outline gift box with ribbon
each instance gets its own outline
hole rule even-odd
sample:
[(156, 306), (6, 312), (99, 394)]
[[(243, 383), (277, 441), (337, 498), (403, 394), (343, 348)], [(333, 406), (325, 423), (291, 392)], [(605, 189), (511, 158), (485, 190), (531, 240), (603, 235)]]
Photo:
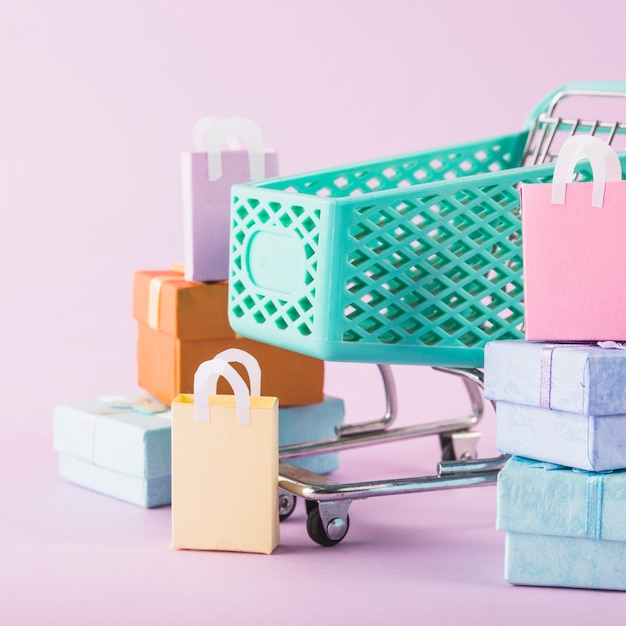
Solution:
[(626, 468), (626, 352), (619, 343), (608, 342), (612, 347), (604, 348), (597, 344), (556, 344), (512, 340), (490, 342), (485, 349), (485, 397), (496, 402), (496, 446), (500, 451), (591, 471), (601, 471)]
[(132, 398), (114, 397), (73, 404), (55, 406), (53, 417), (53, 448), (59, 455), (60, 475), (70, 482), (119, 499), (149, 508), (169, 504), (171, 499), (171, 414), (167, 407), (160, 402), (145, 398)]
[(553, 464), (513, 456), (499, 474), (497, 490), (497, 528), (506, 532), (505, 547), (505, 579), (512, 584), (626, 590), (626, 527), (623, 522), (626, 515), (626, 470), (602, 473), (581, 471)]
[[(192, 393), (194, 373), (199, 365), (227, 348), (236, 347), (252, 354), (260, 363), (264, 373), (264, 384), (268, 394), (281, 398), (281, 406), (297, 406), (323, 402), (323, 361), (235, 335), (228, 322), (228, 303), (227, 282), (209, 284), (186, 281), (182, 273), (174, 271), (138, 271), (134, 275), (133, 316), (138, 320), (138, 335), (137, 352), (139, 386), (169, 406), (178, 393)], [(221, 380), (218, 389), (221, 394), (227, 392), (228, 384)], [(245, 377), (245, 371), (240, 367), (239, 372)]]

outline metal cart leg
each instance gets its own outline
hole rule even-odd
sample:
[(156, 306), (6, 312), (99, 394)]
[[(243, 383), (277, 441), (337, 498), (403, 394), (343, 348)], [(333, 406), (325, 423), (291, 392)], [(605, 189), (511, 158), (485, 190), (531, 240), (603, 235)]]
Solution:
[[(386, 401), (386, 410), (383, 418), (375, 421), (337, 427), (337, 438), (284, 446), (280, 448), (280, 461), (318, 454), (332, 452), (382, 443), (432, 435), (442, 435), (443, 460), (451, 460), (459, 458), (471, 458), (475, 456), (476, 443), (479, 433), (468, 432), (482, 419), (484, 411), (482, 395), (482, 371), (475, 369), (435, 368), (434, 369), (462, 378), (471, 403), (471, 412), (469, 416), (459, 419), (421, 424), (407, 427), (391, 428), (397, 416), (397, 398), (395, 384), (390, 366), (379, 363), (378, 367), (382, 378)], [(444, 447), (452, 442), (448, 451)]]
[(385, 442), (437, 434), (440, 438), (443, 460), (439, 462), (436, 475), (418, 477), (340, 484), (324, 476), (281, 462), (279, 472), (281, 503), (289, 494), (305, 498), (307, 511), (307, 530), (311, 539), (323, 546), (334, 546), (345, 537), (349, 528), (348, 508), (353, 500), (388, 495), (477, 486), (494, 483), (497, 479), (497, 474), (508, 458), (506, 454), (492, 459), (475, 459), (477, 439), (481, 434), (468, 430), (479, 422), (484, 412), (482, 393), (482, 371), (453, 368), (434, 368), (440, 371), (462, 377), (471, 403), (472, 413), (465, 418), (400, 428), (389, 428), (395, 419), (397, 411), (395, 387), (390, 366), (379, 365), (386, 396), (386, 412), (381, 420), (342, 427), (335, 439), (280, 447), (280, 461), (315, 454), (365, 446)]

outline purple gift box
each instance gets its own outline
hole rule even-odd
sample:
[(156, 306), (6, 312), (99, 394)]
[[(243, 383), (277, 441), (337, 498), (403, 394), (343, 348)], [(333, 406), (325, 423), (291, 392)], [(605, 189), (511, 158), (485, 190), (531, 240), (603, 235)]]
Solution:
[(605, 348), (589, 344), (555, 344), (514, 340), (489, 342), (485, 350), (485, 397), (496, 402), (496, 447), (503, 452), (595, 472), (626, 468), (626, 350)]

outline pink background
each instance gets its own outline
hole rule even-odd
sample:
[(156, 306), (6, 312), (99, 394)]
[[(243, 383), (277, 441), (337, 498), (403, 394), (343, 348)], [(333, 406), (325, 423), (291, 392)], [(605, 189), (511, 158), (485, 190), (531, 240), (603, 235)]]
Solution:
[[(0, 423), (0, 479), (5, 499), (0, 515), (0, 620), (15, 623), (315, 623), (521, 623), (548, 619), (574, 623), (605, 614), (605, 623), (623, 623), (621, 594), (508, 587), (502, 578), (503, 537), (494, 530), (494, 488), (378, 499), (354, 504), (353, 527), (344, 543), (333, 550), (321, 550), (305, 537), (303, 506), (283, 528), (283, 543), (275, 557), (174, 552), (169, 547), (169, 508), (147, 511), (62, 483), (51, 448), (51, 408), (57, 403), (135, 391), (135, 325), (130, 315), (132, 271), (160, 268), (183, 259), (179, 152), (191, 149), (191, 127), (199, 117), (243, 115), (257, 120), (269, 144), (278, 148), (284, 174), (519, 131), (532, 107), (557, 86), (573, 80), (618, 80), (624, 76), (622, 54), (626, 5), (620, 1), (576, 2), (329, 2), (97, 1), (22, 2), (0, 4), (0, 204), (2, 208), (0, 318), (1, 389), (5, 416)], [(460, 382), (422, 368), (397, 367), (401, 423), (461, 415), (467, 405)], [(439, 452), (433, 440), (345, 454), (339, 479), (432, 473)], [(372, 417), (383, 408), (375, 368), (368, 365), (328, 364), (326, 392), (345, 398), (350, 420)], [(493, 455), (493, 415), (488, 413), (480, 453)]]

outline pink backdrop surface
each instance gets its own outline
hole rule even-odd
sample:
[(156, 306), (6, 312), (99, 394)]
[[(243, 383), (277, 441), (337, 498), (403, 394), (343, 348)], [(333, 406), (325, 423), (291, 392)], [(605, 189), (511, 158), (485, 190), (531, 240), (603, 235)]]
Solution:
[[(259, 123), (269, 144), (278, 148), (284, 174), (429, 148), (521, 130), (531, 108), (554, 88), (569, 81), (623, 79), (621, 47), (626, 6), (622, 1), (562, 2), (309, 2), (119, 1), (98, 2), (25, 0), (0, 4), (0, 203), (2, 219), (0, 231), (0, 384), (5, 418), (0, 421), (0, 479), (5, 496), (0, 515), (0, 617), (3, 623), (316, 623), (525, 623), (547, 619), (577, 624), (603, 613), (605, 623), (623, 623), (622, 594), (509, 587), (503, 580), (503, 537), (494, 530), (495, 492), (493, 488), (368, 500), (354, 505), (353, 527), (344, 543), (332, 550), (319, 549), (305, 537), (303, 507), (283, 529), (283, 544), (275, 557), (175, 552), (169, 548), (169, 508), (149, 512), (66, 484), (59, 480), (51, 447), (51, 411), (54, 404), (135, 391), (135, 325), (130, 315), (132, 271), (164, 268), (183, 258), (179, 153), (191, 148), (191, 126), (202, 116), (248, 115)], [(457, 416), (468, 409), (460, 381), (423, 368), (397, 367), (401, 423)], [(367, 478), (430, 473), (439, 454), (435, 440), (356, 452), (354, 467), (343, 461), (338, 477), (349, 479), (365, 471)], [(375, 367), (355, 364), (327, 364), (326, 392), (345, 398), (350, 421), (383, 409)], [(494, 421), (490, 410), (484, 422), (481, 454), (493, 455)]]

